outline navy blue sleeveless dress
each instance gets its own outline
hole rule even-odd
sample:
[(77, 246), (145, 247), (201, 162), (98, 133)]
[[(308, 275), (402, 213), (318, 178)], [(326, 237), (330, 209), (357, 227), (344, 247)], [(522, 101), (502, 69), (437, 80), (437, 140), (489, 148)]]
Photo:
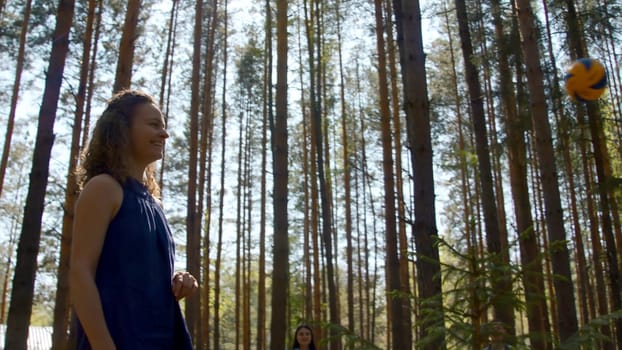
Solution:
[[(191, 350), (192, 346), (190, 337), (178, 303), (172, 293), (171, 282), (173, 273), (174, 255), (174, 247), (173, 238), (160, 205), (156, 202), (142, 183), (130, 177), (123, 186), (123, 201), (117, 214), (110, 223), (103, 245), (96, 273), (96, 284), (99, 291), (104, 314), (107, 326), (118, 350)], [(81, 326), (78, 321), (76, 332), (77, 349), (82, 350), (92, 349)]]

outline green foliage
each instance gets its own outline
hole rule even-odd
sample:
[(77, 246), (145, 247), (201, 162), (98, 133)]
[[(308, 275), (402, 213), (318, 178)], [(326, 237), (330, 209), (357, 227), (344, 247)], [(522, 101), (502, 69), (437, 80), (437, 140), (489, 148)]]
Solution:
[[(45, 46), (46, 51), (50, 47), (55, 15), (56, 11), (57, 1), (51, 0), (46, 0), (42, 1), (32, 1), (30, 19), (28, 24), (27, 49), (36, 52), (38, 46)], [(25, 1), (8, 1), (0, 19), (0, 51), (3, 55), (8, 53), (11, 58), (16, 57), (19, 44), (19, 38), (23, 21), (25, 5)]]
[(589, 30), (585, 30), (584, 34), (588, 43), (592, 44), (595, 51), (602, 49), (602, 40), (609, 40), (611, 34), (616, 35), (622, 33), (622, 23), (620, 19), (622, 15), (622, 5), (618, 2), (612, 2), (608, 4), (595, 3), (586, 1), (585, 5), (579, 9), (579, 16), (584, 28), (589, 28)]
[[(451, 329), (447, 327), (447, 314), (444, 310), (442, 299), (442, 296), (437, 296), (426, 299), (419, 300), (419, 306), (418, 315), (419, 321), (431, 326), (428, 327), (424, 330), (426, 335), (417, 341), (416, 346), (417, 349), (427, 347), (431, 344), (436, 343), (439, 338), (444, 339), (447, 343), (447, 332)], [(439, 310), (443, 310), (443, 312), (439, 312)]]
[[(322, 323), (321, 326), (327, 336), (317, 344), (321, 348), (329, 344), (333, 337), (339, 337), (342, 341), (344, 350), (380, 350), (380, 347), (364, 339), (359, 335), (355, 333), (343, 326), (330, 323)], [(334, 334), (331, 338), (328, 334)]]
[(262, 86), (263, 58), (263, 50), (258, 46), (259, 44), (256, 39), (251, 37), (244, 47), (240, 48), (240, 56), (236, 64), (237, 72), (237, 79), (236, 81), (243, 96), (242, 97), (250, 102), (257, 104), (261, 103), (260, 98), (262, 95), (263, 84)]
[(579, 329), (578, 333), (569, 338), (565, 343), (560, 346), (560, 349), (565, 350), (578, 350), (588, 348), (596, 348), (598, 342), (610, 342), (611, 340), (600, 332), (601, 327), (610, 325), (615, 320), (622, 317), (622, 310), (617, 310), (606, 315), (595, 318), (589, 321), (589, 322)]
[[(424, 318), (439, 317), (438, 310), (442, 308), (444, 314), (445, 332), (442, 327), (428, 330), (428, 334), (421, 340), (419, 345), (423, 345), (437, 337), (444, 335), (449, 349), (461, 349), (476, 344), (485, 344), (486, 340), (484, 329), (480, 325), (474, 324), (474, 320), (482, 320), (487, 313), (491, 309), (494, 301), (503, 298), (499, 301), (504, 304), (511, 304), (515, 310), (524, 308), (523, 294), (515, 277), (520, 275), (520, 266), (511, 263), (507, 265), (498, 263), (499, 257), (493, 254), (484, 253), (482, 257), (470, 251), (457, 249), (455, 245), (439, 237), (438, 242), (440, 250), (445, 254), (442, 262), (443, 298), (442, 306), (438, 305), (439, 299), (421, 301), (420, 315)], [(500, 295), (492, 287), (495, 278), (507, 277), (511, 276), (514, 289), (511, 295)], [(522, 346), (519, 341), (517, 346)]]

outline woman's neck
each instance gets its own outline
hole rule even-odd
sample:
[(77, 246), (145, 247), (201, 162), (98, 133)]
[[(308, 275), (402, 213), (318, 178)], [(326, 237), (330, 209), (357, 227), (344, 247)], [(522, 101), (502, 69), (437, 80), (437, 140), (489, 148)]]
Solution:
[(299, 350), (308, 350), (310, 349), (309, 345), (300, 345), (299, 348)]
[(136, 179), (141, 182), (143, 181), (146, 167), (138, 165), (132, 164), (128, 169), (128, 175)]

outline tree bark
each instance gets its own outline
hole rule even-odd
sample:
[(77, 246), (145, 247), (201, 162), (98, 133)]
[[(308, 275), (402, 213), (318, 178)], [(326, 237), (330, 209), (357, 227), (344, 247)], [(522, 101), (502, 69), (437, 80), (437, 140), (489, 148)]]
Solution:
[[(618, 237), (617, 246), (614, 234), (612, 216), (619, 216), (619, 212), (610, 210), (614, 207), (618, 208), (611, 184), (611, 166), (603, 129), (603, 120), (597, 101), (586, 102), (584, 106), (577, 106), (579, 116), (583, 115), (583, 107), (587, 112), (589, 129), (591, 137), (594, 161), (598, 181), (597, 186), (600, 211), (602, 233), (606, 243), (606, 256), (608, 268), (611, 310), (618, 310), (622, 308), (622, 280), (619, 263), (622, 245), (622, 237)], [(569, 0), (565, 0), (566, 8), (566, 20), (569, 44), (571, 50), (570, 54), (573, 59), (588, 57), (585, 40), (582, 33), (582, 26), (578, 18), (574, 2)], [(615, 318), (615, 338), (618, 345), (622, 347), (622, 319)]]
[(57, 10), (56, 22), (42, 102), (39, 112), (39, 117), (28, 190), (22, 223), (23, 223), (17, 250), (15, 273), (13, 278), (11, 298), (7, 322), (7, 327), (4, 349), (26, 350), (34, 290), (34, 286), (37, 268), (37, 259), (41, 234), (41, 224), (48, 178), (50, 157), (54, 139), (54, 125), (60, 93), (65, 63), (69, 45), (69, 34), (73, 21), (74, 8), (75, 2), (71, 0), (60, 0)]
[[(203, 11), (202, 1), (197, 1), (195, 7), (195, 24), (194, 28), (191, 85), (191, 100), (189, 116), (189, 148), (188, 177), (186, 211), (186, 233), (187, 239), (186, 252), (187, 256), (186, 267), (188, 271), (199, 281), (201, 281), (199, 265), (200, 257), (200, 225), (201, 217), (197, 207), (197, 175), (199, 144), (199, 129), (200, 91), (199, 87), (201, 72), (201, 50)], [(198, 310), (198, 293), (186, 298), (185, 315), (188, 329), (194, 342), (196, 343), (197, 320), (196, 313)]]
[(476, 234), (472, 222), (474, 220), (470, 189), (469, 172), (469, 168), (466, 157), (468, 152), (467, 139), (464, 134), (465, 124), (462, 109), (462, 100), (459, 93), (458, 76), (456, 69), (456, 61), (454, 53), (455, 52), (449, 11), (446, 3), (443, 3), (443, 14), (448, 37), (449, 55), (451, 70), (451, 81), (455, 112), (457, 118), (458, 144), (461, 190), (461, 197), (463, 202), (464, 232), (469, 260), (469, 284), (471, 287), (469, 291), (470, 307), (470, 317), (472, 330), (471, 345), (473, 349), (480, 349), (484, 340), (481, 330), (481, 316), (484, 311), (482, 305), (482, 301), (477, 292), (482, 284), (478, 281), (481, 271), (479, 260), (480, 255), (478, 249)]
[[(11, 141), (14, 127), (14, 123), (19, 95), (21, 80), (21, 76), (23, 71), (25, 54), (26, 38), (28, 31), (28, 26), (30, 19), (32, 0), (27, 0), (24, 8), (24, 12), (20, 34), (18, 52), (16, 61), (15, 76), (11, 97), (10, 110), (7, 122), (7, 126), (1, 160), (0, 161), (0, 196), (1, 198), (3, 188), (5, 175), (8, 162), (11, 145)], [(0, 11), (1, 11), (4, 4), (0, 4)]]
[[(404, 109), (406, 114), (407, 132), (413, 172), (414, 192), (414, 224), (412, 228), (417, 253), (416, 274), (418, 290), (420, 315), (425, 321), (419, 323), (419, 338), (434, 337), (421, 349), (430, 350), (445, 349), (445, 341), (443, 336), (434, 336), (434, 334), (442, 334), (444, 329), (444, 314), (442, 310), (442, 296), (438, 247), (435, 241), (438, 234), (435, 219), (434, 190), (429, 103), (427, 95), (427, 86), (422, 38), (420, 5), (418, 0), (410, 1), (393, 0), (393, 5), (397, 29), (397, 40), (400, 50), (404, 103)], [(425, 300), (425, 306), (420, 302)]]
[(141, 6), (141, 0), (128, 0), (127, 7), (122, 35), (119, 48), (119, 55), (116, 68), (115, 81), (113, 87), (113, 93), (130, 88), (134, 56), (135, 44), (138, 35), (137, 30), (138, 19)]
[(352, 232), (351, 185), (350, 152), (348, 120), (347, 107), (347, 102), (345, 96), (345, 84), (343, 62), (342, 52), (341, 19), (341, 0), (338, 0), (335, 5), (336, 7), (337, 34), (339, 77), (340, 84), (339, 91), (341, 110), (340, 117), (341, 121), (343, 169), (343, 177), (345, 220), (346, 258), (347, 273), (346, 274), (346, 288), (348, 329), (353, 332), (355, 328), (354, 295), (353, 247)]
[(272, 301), (271, 338), (270, 350), (281, 350), (286, 348), (285, 337), (287, 331), (286, 316), (286, 304), (282, 301), (287, 300), (289, 279), (288, 212), (288, 171), (287, 90), (287, 65), (288, 61), (287, 30), (287, 17), (288, 5), (287, 0), (277, 0), (276, 36), (277, 40), (277, 72), (276, 95), (274, 129), (272, 134), (274, 183), (273, 193), (274, 231), (272, 287)]
[[(244, 145), (248, 140), (243, 133), (244, 127), (243, 117), (245, 113), (240, 113), (238, 120), (238, 137), (237, 172), (236, 197), (236, 232), (235, 249), (236, 253), (235, 262), (235, 270), (234, 274), (235, 278), (234, 313), (234, 319), (235, 349), (239, 349), (240, 342), (241, 324), (242, 319), (241, 314), (244, 304), (242, 293), (242, 283), (243, 277), (242, 262), (243, 258), (242, 253), (242, 247), (244, 243), (244, 211), (242, 206), (245, 199), (243, 193), (244, 189), (243, 184), (243, 172), (243, 153)], [(246, 99), (248, 102), (248, 95)]]
[[(572, 125), (571, 119), (563, 106), (563, 101), (565, 97), (560, 88), (562, 85), (556, 68), (554, 68), (554, 73), (549, 75), (549, 84), (553, 91), (552, 96), (553, 112), (555, 116), (557, 125), (557, 133), (563, 157), (563, 165), (567, 187), (566, 192), (569, 199), (572, 221), (577, 271), (577, 286), (580, 315), (580, 324), (584, 325), (595, 317), (596, 303), (590, 281), (584, 248), (582, 228), (579, 214), (575, 175), (571, 151), (573, 144), (570, 138)], [(543, 1), (543, 7), (547, 41), (547, 51), (552, 68), (557, 66), (553, 44), (551, 25), (549, 18), (549, 6)], [(609, 325), (603, 325), (600, 330), (605, 337), (611, 337)], [(601, 344), (604, 350), (613, 344)], [(581, 139), (575, 142), (581, 145), (585, 142)], [(586, 184), (586, 188), (590, 185)]]
[[(325, 152), (324, 136), (321, 99), (322, 90), (320, 82), (322, 66), (322, 52), (320, 48), (320, 30), (319, 15), (316, 0), (313, 0), (309, 6), (304, 0), (305, 19), (309, 58), (309, 73), (311, 80), (309, 89), (311, 109), (312, 142), (315, 148), (317, 179), (319, 186), (320, 206), (322, 222), (321, 236), (325, 255), (326, 281), (328, 289), (329, 317), (330, 323), (335, 326), (340, 324), (338, 310), (338, 302), (333, 255), (333, 225), (331, 191), (329, 178), (326, 171)], [(331, 350), (339, 350), (341, 345), (334, 326), (329, 329)]]
[(504, 323), (506, 327), (510, 327), (510, 333), (514, 335), (514, 315), (513, 311), (511, 278), (501, 270), (508, 271), (504, 256), (509, 256), (507, 249), (507, 236), (504, 243), (498, 220), (491, 166), (490, 152), (483, 105), (482, 90), (474, 60), (473, 51), (469, 29), (466, 5), (464, 0), (455, 0), (467, 84), (469, 92), (472, 123), (476, 141), (475, 143), (478, 162), (479, 178), (481, 189), (481, 198), (484, 217), (487, 250), (492, 260), (498, 267), (490, 272), (490, 281), (493, 293), (491, 302), (493, 306), (495, 318)]
[(548, 315), (544, 285), (542, 277), (543, 269), (533, 223), (532, 210), (529, 198), (529, 189), (527, 181), (527, 168), (525, 134), (526, 128), (526, 121), (519, 113), (517, 109), (517, 101), (509, 65), (509, 38), (504, 35), (503, 20), (501, 13), (501, 4), (499, 0), (492, 0), (491, 4), (499, 63), (500, 85), (500, 93), (502, 100), (505, 118), (509, 164), (509, 171), (512, 195), (516, 220), (516, 228), (519, 239), (523, 286), (525, 290), (525, 298), (530, 344), (536, 349), (550, 349), (553, 345), (547, 340), (549, 329), (548, 316), (542, 317), (540, 315)]
[(57, 289), (55, 299), (52, 350), (63, 350), (67, 348), (68, 332), (70, 311), (69, 288), (69, 261), (71, 252), (72, 230), (74, 211), (74, 206), (79, 191), (75, 173), (75, 168), (78, 162), (82, 129), (86, 90), (88, 78), (94, 20), (95, 16), (96, 0), (89, 0), (86, 25), (80, 71), (78, 90), (75, 96), (76, 104), (72, 134), (67, 177), (62, 228), (59, 263), (57, 278)]
[(410, 315), (403, 315), (400, 278), (400, 267), (398, 247), (398, 236), (396, 224), (395, 181), (393, 170), (391, 119), (391, 114), (389, 106), (388, 85), (386, 67), (386, 56), (383, 26), (384, 27), (383, 13), (381, 0), (374, 0), (375, 18), (376, 46), (378, 58), (378, 80), (381, 133), (384, 195), (385, 254), (386, 290), (387, 294), (388, 320), (390, 325), (391, 343), (393, 349), (408, 349), (412, 347), (409, 343), (410, 338), (408, 334), (411, 329), (404, 329), (402, 320)]
[[(395, 145), (393, 149), (395, 153), (395, 162), (394, 171), (395, 177), (397, 232), (399, 239), (399, 259), (400, 281), (400, 291), (406, 296), (412, 293), (411, 288), (410, 267), (409, 246), (406, 227), (406, 212), (404, 200), (404, 189), (402, 155), (402, 124), (400, 120), (400, 94), (398, 86), (397, 61), (396, 56), (399, 50), (397, 43), (394, 39), (394, 27), (392, 24), (393, 13), (391, 3), (385, 0), (383, 8), (385, 13), (384, 20), (384, 25), (387, 38), (387, 50), (391, 100), (392, 128), (392, 138)], [(409, 297), (401, 297), (401, 307), (404, 311), (404, 316), (401, 322), (403, 329), (408, 336), (405, 347), (412, 348), (413, 333), (412, 330), (412, 307)]]
[[(169, 109), (171, 90), (171, 81), (172, 69), (174, 62), (175, 42), (178, 10), (177, 9), (179, 0), (173, 0), (167, 30), (167, 43), (163, 65), (161, 74), (160, 91), (158, 103), (164, 116), (165, 128), (168, 128)], [(163, 193), (164, 185), (163, 179), (165, 166), (164, 165), (166, 157), (165, 148), (160, 163), (159, 185), (160, 193)]]
[(258, 280), (257, 291), (257, 317), (256, 336), (257, 342), (256, 346), (257, 350), (265, 350), (266, 348), (266, 286), (266, 269), (265, 265), (266, 257), (266, 228), (267, 178), (266, 174), (267, 170), (267, 153), (269, 120), (273, 120), (272, 111), (272, 17), (272, 12), (270, 4), (270, 0), (265, 0), (265, 41), (262, 98), (263, 99), (261, 149), (260, 212), (259, 235)]
[(562, 345), (578, 330), (578, 326), (570, 264), (570, 258), (567, 245), (555, 161), (553, 149), (551, 131), (548, 119), (543, 83), (543, 75), (540, 63), (540, 54), (538, 46), (538, 37), (529, 0), (517, 0), (517, 4), (520, 30), (522, 36), (521, 45), (526, 62), (528, 84), (530, 91), (530, 100), (537, 155), (546, 211), (546, 225), (549, 236), (551, 263), (553, 271), (557, 277), (554, 281), (557, 310), (557, 320), (559, 324), (559, 334)]

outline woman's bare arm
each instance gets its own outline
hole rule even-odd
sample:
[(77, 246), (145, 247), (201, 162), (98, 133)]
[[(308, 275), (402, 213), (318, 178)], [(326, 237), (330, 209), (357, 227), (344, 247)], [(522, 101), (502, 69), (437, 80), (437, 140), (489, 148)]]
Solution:
[(109, 224), (119, 210), (123, 197), (123, 192), (121, 187), (115, 179), (107, 175), (99, 175), (89, 180), (76, 203), (73, 228), (72, 248), (70, 262), (70, 290), (75, 310), (93, 350), (116, 349), (106, 324), (99, 293), (95, 283), (95, 274), (106, 234)]

